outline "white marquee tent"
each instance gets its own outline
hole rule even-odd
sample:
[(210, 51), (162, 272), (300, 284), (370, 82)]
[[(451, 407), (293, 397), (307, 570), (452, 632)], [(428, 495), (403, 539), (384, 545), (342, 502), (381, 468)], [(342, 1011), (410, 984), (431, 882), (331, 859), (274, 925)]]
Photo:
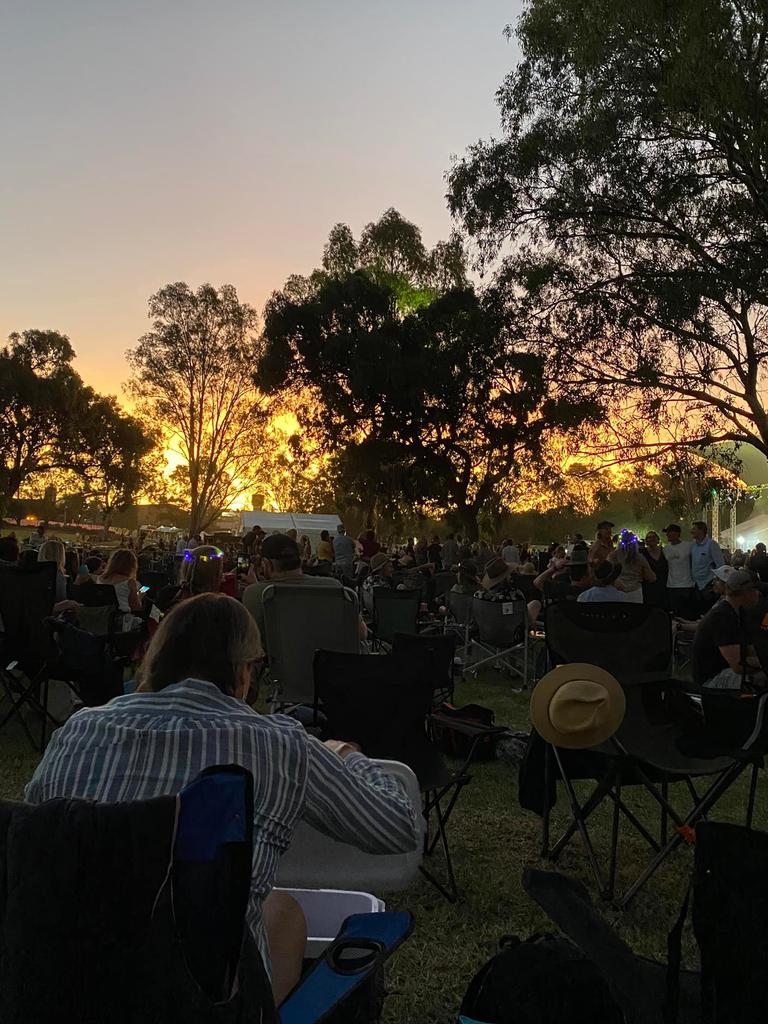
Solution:
[(299, 537), (303, 535), (308, 536), (314, 549), (319, 541), (321, 530), (328, 530), (332, 537), (341, 521), (337, 515), (327, 514), (281, 513), (261, 511), (242, 511), (241, 516), (241, 530), (246, 532), (256, 525), (268, 534), (275, 533), (283, 533), (290, 529), (296, 529)]

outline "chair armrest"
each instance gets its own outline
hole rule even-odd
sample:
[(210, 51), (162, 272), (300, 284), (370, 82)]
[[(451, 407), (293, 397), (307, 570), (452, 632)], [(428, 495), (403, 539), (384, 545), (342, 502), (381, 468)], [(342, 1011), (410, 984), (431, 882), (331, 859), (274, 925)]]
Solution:
[(441, 715), (431, 714), (429, 718), (430, 725), (437, 724), (443, 727), (447, 727), (463, 735), (475, 738), (481, 738), (488, 736), (506, 734), (511, 730), (506, 726), (485, 726), (456, 719), (452, 719)]

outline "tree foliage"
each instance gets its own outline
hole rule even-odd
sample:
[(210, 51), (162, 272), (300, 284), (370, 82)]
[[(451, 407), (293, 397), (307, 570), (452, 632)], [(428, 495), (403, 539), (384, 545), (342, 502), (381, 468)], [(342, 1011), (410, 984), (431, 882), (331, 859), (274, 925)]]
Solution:
[(597, 382), (623, 408), (625, 437), (647, 450), (679, 445), (751, 444), (768, 455), (768, 417), (766, 410), (768, 259), (768, 8), (748, 0), (678, 0), (674, 3), (638, 3), (628, 0), (531, 0), (516, 28), (523, 59), (499, 90), (503, 136), (474, 146), (450, 173), (449, 204), (477, 244), (481, 264), (500, 262), (500, 277), (521, 324), (549, 355), (563, 382)]
[(107, 518), (113, 510), (129, 505), (145, 479), (145, 460), (156, 444), (152, 432), (121, 410), (114, 399), (101, 396), (85, 385), (71, 364), (75, 354), (68, 338), (54, 331), (30, 330), (10, 336), (8, 345), (0, 351), (0, 504), (9, 503), (22, 488), (57, 475), (74, 477)]
[(260, 457), (260, 429), (266, 417), (266, 404), (253, 376), (261, 353), (255, 334), (257, 314), (249, 305), (239, 302), (235, 288), (227, 284), (218, 289), (206, 283), (194, 292), (185, 282), (167, 285), (148, 300), (152, 328), (127, 355), (133, 374), (126, 388), (143, 414), (165, 431), (168, 441), (183, 458), (188, 480), (191, 534), (205, 530), (238, 495), (249, 487), (254, 461)]
[(425, 511), (451, 510), (471, 535), (476, 535), (478, 514), (509, 499), (520, 467), (537, 461), (547, 435), (599, 414), (592, 401), (572, 402), (558, 397), (540, 357), (516, 348), (496, 293), (478, 297), (472, 289), (456, 289), (403, 317), (398, 312), (392, 289), (359, 271), (345, 278), (329, 280), (312, 298), (297, 302), (284, 294), (273, 296), (265, 315), (265, 351), (258, 375), (264, 387), (277, 391), (286, 388), (318, 397), (312, 415), (305, 418), (306, 426), (335, 452), (340, 482), (370, 510), (391, 513), (397, 503)]
[(337, 223), (331, 230), (323, 251), (322, 266), (307, 276), (291, 275), (281, 291), (294, 301), (308, 300), (332, 280), (344, 279), (354, 272), (363, 272), (374, 281), (388, 288), (399, 311), (403, 314), (425, 305), (444, 292), (467, 285), (467, 256), (462, 237), (454, 230), (446, 241), (439, 241), (430, 252), (424, 244), (420, 229), (391, 207), (377, 221), (366, 224), (357, 242), (348, 224)]

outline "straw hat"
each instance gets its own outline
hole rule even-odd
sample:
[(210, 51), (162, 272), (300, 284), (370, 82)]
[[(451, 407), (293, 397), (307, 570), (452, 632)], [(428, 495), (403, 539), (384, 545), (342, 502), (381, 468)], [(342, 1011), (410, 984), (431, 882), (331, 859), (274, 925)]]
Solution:
[(574, 749), (585, 749), (597, 746), (612, 736), (620, 726), (625, 712), (625, 697), (619, 682), (607, 671), (591, 664), (575, 663), (556, 667), (541, 679), (532, 692), (530, 710), (531, 723), (542, 738), (558, 747)]
[(482, 583), (483, 588), (488, 589), (494, 586), (509, 577), (513, 567), (498, 556), (487, 563), (485, 568), (485, 572)]
[(384, 552), (378, 552), (370, 559), (370, 564), (371, 572), (374, 573), (381, 569), (384, 565), (390, 561), (389, 555)]

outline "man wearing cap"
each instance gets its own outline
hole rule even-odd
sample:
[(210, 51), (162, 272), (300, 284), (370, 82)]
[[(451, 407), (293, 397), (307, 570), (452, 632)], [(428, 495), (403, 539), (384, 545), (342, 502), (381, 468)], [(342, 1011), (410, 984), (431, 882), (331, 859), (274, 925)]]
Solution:
[(754, 575), (747, 570), (739, 569), (730, 572), (725, 583), (725, 596), (701, 620), (695, 633), (692, 655), (692, 672), (694, 683), (703, 688), (740, 690), (744, 676), (754, 685), (765, 686), (766, 679), (751, 645), (747, 643), (746, 631), (742, 621), (744, 611), (755, 607), (760, 597)]
[(702, 521), (695, 521), (692, 525), (691, 566), (694, 585), (694, 600), (701, 613), (707, 610), (712, 605), (714, 596), (711, 585), (714, 578), (714, 570), (723, 565), (725, 560), (719, 545), (713, 538), (709, 537), (707, 525)]
[(243, 593), (243, 604), (251, 614), (259, 627), (263, 648), (267, 648), (267, 639), (263, 606), (263, 594), (267, 587), (275, 583), (319, 587), (341, 588), (341, 582), (335, 578), (322, 576), (305, 576), (302, 571), (300, 550), (296, 541), (284, 534), (274, 534), (265, 538), (261, 547), (261, 562), (262, 572), (265, 578), (248, 586)]
[(667, 594), (669, 608), (674, 615), (686, 617), (693, 614), (691, 608), (694, 584), (691, 566), (691, 543), (681, 539), (682, 528), (677, 524), (671, 524), (662, 531), (667, 536), (667, 544), (662, 549), (668, 565)]
[(394, 568), (390, 558), (385, 552), (379, 551), (370, 560), (370, 573), (362, 583), (362, 598), (363, 604), (368, 613), (373, 615), (374, 607), (374, 589), (392, 589)]
[(603, 520), (597, 524), (596, 537), (589, 550), (589, 562), (592, 564), (608, 560), (614, 550), (614, 546), (611, 532), (615, 524), (607, 520)]

